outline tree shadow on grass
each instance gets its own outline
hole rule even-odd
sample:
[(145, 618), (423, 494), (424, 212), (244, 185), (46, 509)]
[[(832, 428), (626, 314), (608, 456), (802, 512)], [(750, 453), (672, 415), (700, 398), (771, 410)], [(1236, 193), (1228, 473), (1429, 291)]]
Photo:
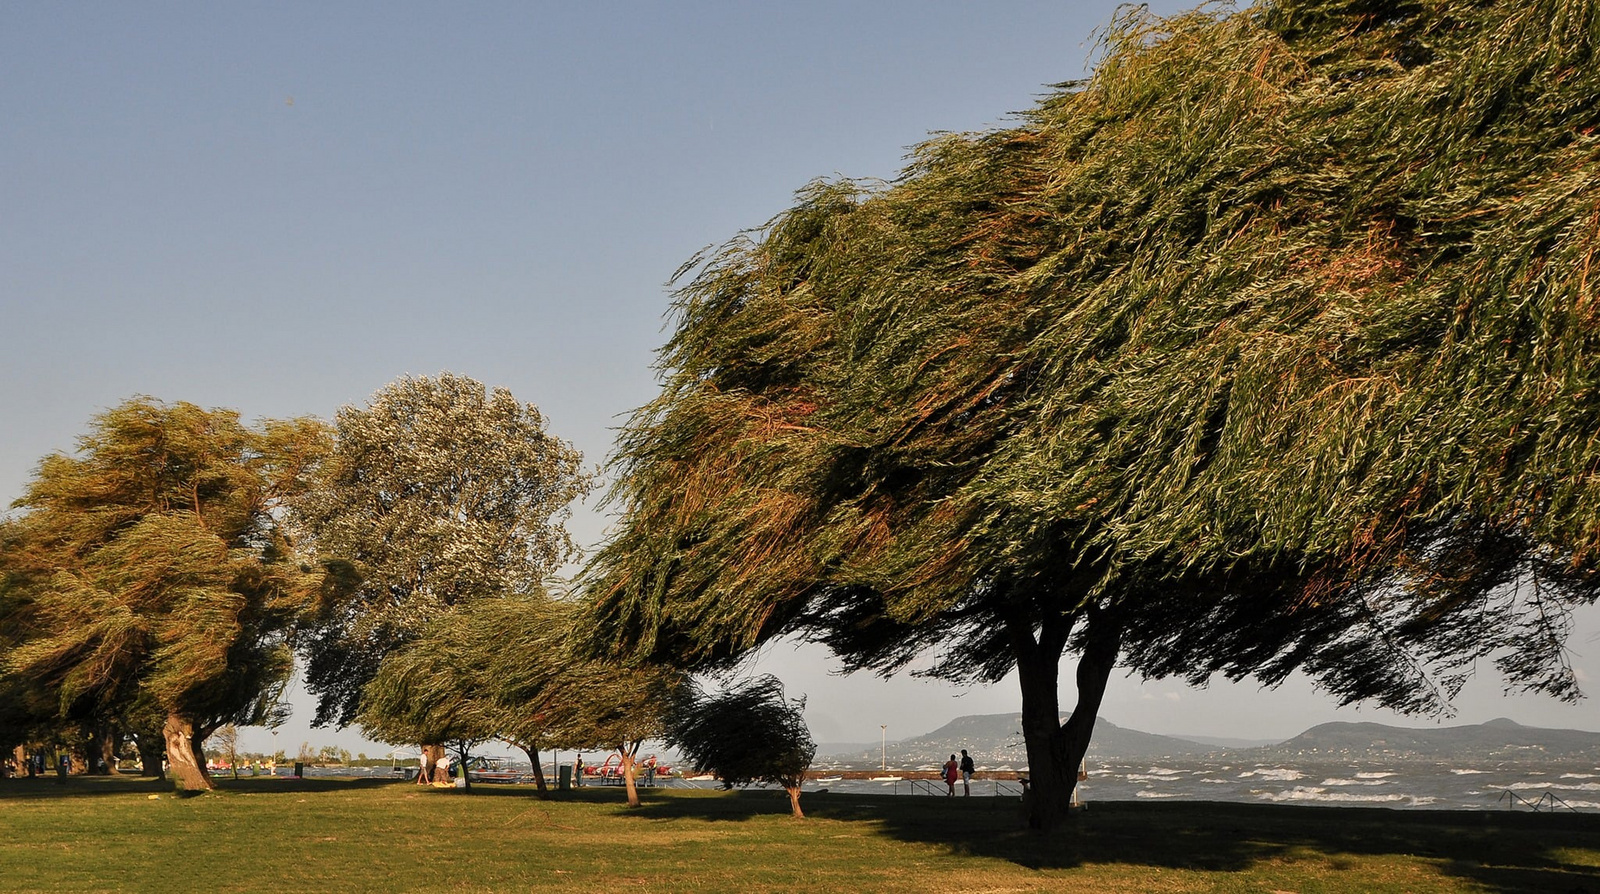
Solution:
[(43, 800), (118, 795), (133, 793), (169, 793), (173, 791), (173, 783), (169, 780), (146, 777), (113, 776), (68, 776), (63, 779), (52, 775), (30, 778), (13, 778), (0, 780), (0, 801), (17, 800)]
[[(0, 780), (0, 801), (15, 800), (40, 800), (144, 794), (178, 795), (172, 780), (146, 777), (116, 776), (70, 776), (61, 781), (52, 775), (43, 777)], [(223, 775), (212, 777), (217, 792), (284, 793), (293, 792), (300, 793), (344, 790), (397, 784), (396, 780), (365, 778), (339, 777), (298, 778), (290, 776), (233, 778)]]
[(308, 777), (302, 778), (290, 776), (262, 777), (243, 776), (237, 779), (222, 776), (213, 778), (217, 791), (259, 794), (281, 792), (323, 792), (378, 788), (408, 784), (402, 779), (361, 777)]
[[(1095, 864), (1121, 864), (1178, 870), (1240, 872), (1267, 861), (1313, 862), (1335, 871), (1352, 866), (1356, 858), (1393, 856), (1430, 861), (1445, 874), (1501, 892), (1600, 892), (1600, 815), (1496, 812), (1430, 811), (1203, 802), (1166, 803), (1106, 802), (1076, 813), (1052, 833), (1038, 834), (1023, 829), (1020, 805), (1012, 798), (935, 798), (809, 793), (801, 800), (808, 817), (870, 824), (892, 839), (941, 846), (953, 853), (994, 858), (1035, 869), (1063, 869)], [(786, 813), (782, 792), (750, 790), (713, 797), (684, 797), (681, 792), (652, 796), (635, 815), (651, 819), (691, 818), (733, 822)]]

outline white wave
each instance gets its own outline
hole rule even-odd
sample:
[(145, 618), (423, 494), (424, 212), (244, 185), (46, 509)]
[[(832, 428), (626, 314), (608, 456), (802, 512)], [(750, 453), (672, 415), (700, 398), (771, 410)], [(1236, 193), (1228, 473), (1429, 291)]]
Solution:
[(1398, 793), (1364, 795), (1346, 792), (1329, 792), (1320, 787), (1298, 786), (1291, 790), (1279, 792), (1254, 792), (1258, 798), (1276, 802), (1301, 801), (1359, 803), (1406, 803), (1410, 806), (1421, 806), (1433, 803), (1437, 800), (1432, 797), (1416, 797)]
[(1520, 782), (1511, 784), (1505, 787), (1512, 790), (1547, 790), (1578, 791), (1600, 791), (1600, 783), (1568, 783), (1564, 784), (1557, 781), (1546, 781), (1542, 782)]
[(1475, 769), (1451, 769), (1451, 773), (1455, 775), (1476, 775), (1485, 774), (1490, 771)]
[(1384, 779), (1389, 777), (1396, 776), (1396, 772), (1389, 772), (1359, 772), (1355, 774), (1355, 778), (1364, 780), (1369, 779)]
[(1146, 791), (1135, 792), (1135, 797), (1142, 798), (1168, 798), (1181, 797), (1178, 793)]
[(1125, 778), (1128, 782), (1138, 783), (1165, 782), (1171, 782), (1175, 781), (1174, 777), (1165, 775), (1155, 774), (1127, 774)]
[(1559, 778), (1566, 779), (1587, 779), (1596, 778), (1596, 774), (1569, 773), (1565, 773)]
[(1201, 783), (1218, 784), (1230, 784), (1229, 780), (1214, 778), (1203, 778), (1199, 780)]
[(1353, 779), (1330, 778), (1326, 779), (1322, 782), (1322, 786), (1377, 786), (1389, 784), (1387, 780), (1383, 779), (1366, 779), (1360, 778), (1362, 774), (1357, 774), (1357, 778)]
[(1173, 769), (1158, 767), (1153, 767), (1149, 769), (1148, 773), (1153, 775), (1170, 777), (1180, 775), (1180, 771)]
[(1263, 779), (1281, 781), (1291, 781), (1303, 778), (1304, 774), (1294, 769), (1279, 767), (1278, 768), (1264, 769), (1259, 768), (1255, 770), (1245, 771), (1239, 774), (1239, 778), (1257, 777)]
[(1579, 809), (1593, 809), (1600, 808), (1600, 802), (1596, 802), (1577, 800), (1569, 800), (1565, 801), (1568, 806)]

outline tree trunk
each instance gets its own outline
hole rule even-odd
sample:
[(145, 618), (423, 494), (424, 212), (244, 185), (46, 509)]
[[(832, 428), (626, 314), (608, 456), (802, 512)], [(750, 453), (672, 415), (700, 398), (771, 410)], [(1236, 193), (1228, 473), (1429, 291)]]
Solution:
[(141, 766), (141, 776), (158, 779), (166, 776), (162, 766), (165, 755), (164, 743), (148, 733), (138, 736), (135, 742), (139, 755)]
[(32, 766), (26, 746), (18, 745), (14, 747), (13, 761), (16, 777), (32, 776)]
[(785, 789), (790, 799), (791, 809), (793, 817), (803, 819), (804, 817), (800, 804), (800, 785), (786, 786)]
[(207, 788), (213, 788), (204, 746), (206, 739), (211, 735), (212, 729), (204, 730), (194, 730), (190, 737), (192, 752), (200, 772), (206, 779)]
[(444, 754), (444, 746), (440, 744), (422, 744), (423, 761), (419, 773), (419, 784), (425, 785), (433, 783), (437, 765)]
[(1069, 812), (1077, 770), (1089, 744), (1097, 712), (1120, 646), (1120, 627), (1104, 611), (1090, 610), (1085, 631), (1085, 648), (1077, 669), (1078, 700), (1071, 717), (1062, 725), (1058, 689), (1060, 658), (1072, 625), (1063, 618), (1042, 625), (1036, 641), (1030, 626), (1018, 621), (1009, 622), (1017, 663), (1022, 700), (1022, 727), (1029, 764), (1029, 785), (1024, 797), (1029, 828), (1048, 830)]
[(109, 775), (116, 775), (117, 753), (119, 749), (121, 736), (116, 727), (109, 723), (101, 726), (97, 736), (100, 754), (99, 759), (104, 772)]
[(212, 785), (195, 754), (193, 747), (193, 728), (190, 721), (175, 714), (169, 714), (163, 727), (167, 759), (179, 790), (189, 792), (200, 792), (212, 790)]
[(1023, 789), (1028, 826), (1035, 829), (1049, 829), (1065, 813), (1070, 803), (1072, 785), (1065, 772), (1066, 750), (1060, 719), (1057, 686), (1058, 662), (1039, 661), (1036, 654), (1029, 661), (1018, 661), (1019, 681), (1022, 699), (1022, 729), (1029, 767), (1028, 784)]
[(518, 745), (529, 758), (539, 796), (543, 797), (547, 795), (547, 783), (540, 762), (539, 750), (536, 746), (526, 745)]
[(643, 743), (635, 742), (631, 746), (626, 744), (619, 746), (618, 751), (621, 758), (621, 769), (627, 794), (628, 806), (637, 808), (641, 806), (635, 778), (635, 759), (637, 751)]
[(1078, 784), (1077, 772), (1085, 757), (1109, 677), (1115, 666), (1120, 648), (1121, 628), (1108, 614), (1091, 611), (1085, 631), (1085, 646), (1076, 671), (1078, 699), (1072, 714), (1062, 728), (1062, 734), (1066, 761), (1062, 769), (1070, 781), (1066, 803), (1070, 806), (1072, 792)]
[(471, 788), (470, 778), (468, 772), (468, 747), (463, 743), (457, 750), (457, 770), (462, 783), (461, 787), (465, 791), (470, 792)]

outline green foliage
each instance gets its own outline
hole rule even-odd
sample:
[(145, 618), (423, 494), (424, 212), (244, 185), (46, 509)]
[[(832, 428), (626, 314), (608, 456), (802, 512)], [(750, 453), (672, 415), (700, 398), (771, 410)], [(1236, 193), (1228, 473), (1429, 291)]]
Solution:
[(541, 594), (470, 601), (439, 617), (412, 644), (388, 657), (367, 689), (358, 720), (368, 735), (394, 743), (436, 742), (498, 738), (525, 748), (622, 748), (660, 733), (662, 712), (679, 683), (679, 674), (665, 669), (627, 668), (582, 658), (572, 652), (574, 615), (570, 606)]
[(1016, 632), (1101, 611), (1122, 632), (1122, 661), (1151, 676), (1282, 678), (1303, 667), (1340, 700), (1374, 699), (1403, 710), (1439, 709), (1479, 659), (1493, 659), (1514, 685), (1571, 697), (1577, 691), (1562, 652), (1570, 606), (1595, 600), (1600, 549), (1600, 370), (1590, 266), (1595, 240), (1600, 21), (1592, 2), (1425, 2), (1383, 8), (1288, 0), (1235, 14), (1193, 13), (1158, 21), (1130, 7), (1113, 25), (1093, 79), (1061, 87), (1010, 129), (933, 138), (894, 184), (813, 183), (771, 224), (691, 263), (663, 361), (665, 388), (624, 431), (613, 498), (628, 523), (590, 568), (598, 646), (717, 668), (772, 636), (798, 631), (830, 642), (853, 664), (893, 671), (931, 650), (940, 676), (994, 681), (1015, 666)]
[(766, 782), (797, 789), (804, 779), (817, 748), (803, 719), (804, 699), (786, 700), (780, 680), (765, 674), (717, 693), (702, 693), (686, 686), (667, 714), (663, 740), (690, 760), (698, 771), (713, 773), (726, 788), (756, 782)]
[[(681, 275), (675, 332), (661, 354), (664, 388), (623, 431), (612, 498), (626, 524), (587, 569), (595, 649), (716, 670), (776, 635), (795, 634), (829, 643), (850, 666), (892, 673), (925, 655), (930, 675), (992, 682), (1018, 669), (1034, 775), (1065, 779), (1113, 665), (1202, 684), (1216, 674), (1274, 684), (1303, 669), (1340, 702), (1371, 700), (1404, 711), (1440, 711), (1476, 667), (1498, 667), (1511, 687), (1577, 697), (1565, 651), (1571, 609), (1600, 596), (1600, 318), (1590, 269), (1600, 225), (1600, 13), (1592, 0), (1378, 4), (1284, 0), (1237, 13), (1197, 12), (1160, 20), (1125, 6), (1091, 80), (1062, 86), (1006, 129), (930, 139), (894, 183), (815, 182), (767, 226), (690, 262)], [(1078, 651), (1079, 723), (1056, 729), (1057, 662)]]
[(575, 553), (563, 522), (568, 504), (588, 493), (593, 477), (580, 469), (580, 453), (547, 433), (537, 408), (521, 404), (505, 389), (489, 390), (475, 380), (447, 373), (433, 378), (402, 378), (379, 391), (365, 410), (346, 406), (337, 416), (337, 443), (314, 486), (295, 503), (296, 521), (309, 534), (322, 558), (343, 564), (357, 584), (350, 598), (331, 603), (301, 639), (308, 687), (319, 696), (316, 722), (347, 724), (357, 717), (364, 689), (385, 658), (413, 640), (452, 607), (470, 599), (540, 592), (541, 581)]
[(270, 720), (292, 665), (287, 639), (293, 624), (314, 606), (325, 582), (321, 573), (296, 563), (293, 546), (277, 522), (282, 506), (324, 447), (324, 429), (312, 420), (269, 422), (253, 429), (240, 423), (236, 413), (140, 397), (95, 417), (75, 456), (48, 455), (17, 506), (26, 511), (5, 525), (0, 625), (15, 641), (4, 657), (5, 669), (28, 680), (33, 692), (48, 692), (60, 720), (113, 719), (127, 729), (147, 729), (162, 715), (184, 717), (204, 733), (226, 722), (259, 723)]

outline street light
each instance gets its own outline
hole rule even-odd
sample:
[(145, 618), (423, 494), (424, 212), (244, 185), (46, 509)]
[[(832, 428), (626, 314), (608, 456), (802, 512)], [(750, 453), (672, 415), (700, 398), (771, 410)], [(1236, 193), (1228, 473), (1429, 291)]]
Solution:
[(881, 764), (881, 770), (886, 771), (886, 724), (880, 724), (881, 736), (880, 748)]

